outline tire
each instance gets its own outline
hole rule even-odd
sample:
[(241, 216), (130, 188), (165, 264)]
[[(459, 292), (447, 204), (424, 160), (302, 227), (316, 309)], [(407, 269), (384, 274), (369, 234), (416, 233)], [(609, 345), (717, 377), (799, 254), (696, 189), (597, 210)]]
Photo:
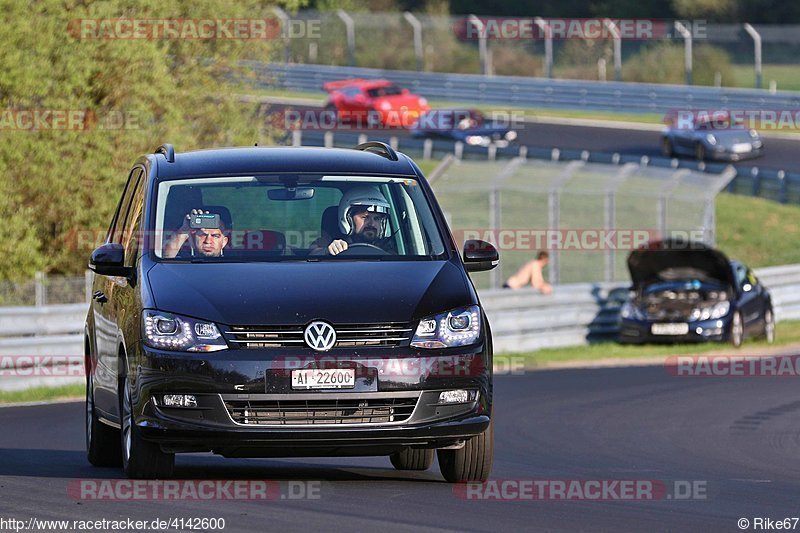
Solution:
[(120, 431), (99, 421), (95, 412), (93, 394), (93, 377), (90, 371), (87, 372), (85, 422), (87, 459), (91, 464), (98, 467), (118, 467), (122, 464), (121, 449), (119, 445)]
[(134, 479), (158, 479), (172, 477), (174, 466), (174, 453), (164, 453), (158, 444), (146, 441), (141, 437), (138, 427), (133, 423), (130, 387), (127, 377), (123, 377), (120, 381), (120, 402), (121, 424), (120, 438), (123, 469), (128, 477)]
[(771, 308), (767, 308), (765, 312), (764, 319), (765, 319), (764, 326), (764, 337), (767, 343), (771, 344), (774, 343), (775, 337), (775, 322), (773, 310)]
[(729, 340), (733, 347), (738, 348), (742, 345), (744, 337), (744, 328), (741, 313), (737, 310), (733, 316), (730, 328)]
[(434, 458), (434, 449), (419, 449), (405, 448), (403, 451), (394, 453), (389, 457), (392, 464), (397, 470), (418, 471), (423, 471), (429, 469), (433, 462)]
[(702, 143), (696, 143), (695, 146), (695, 156), (698, 161), (704, 161), (706, 158), (706, 150)]
[(661, 149), (662, 154), (666, 157), (672, 157), (674, 153), (672, 143), (668, 138), (664, 137), (662, 140)]
[(493, 458), (493, 422), (482, 434), (469, 439), (461, 449), (449, 449), (437, 450), (437, 455), (441, 472), (444, 478), (450, 483), (461, 482), (483, 482), (487, 480), (491, 471)]

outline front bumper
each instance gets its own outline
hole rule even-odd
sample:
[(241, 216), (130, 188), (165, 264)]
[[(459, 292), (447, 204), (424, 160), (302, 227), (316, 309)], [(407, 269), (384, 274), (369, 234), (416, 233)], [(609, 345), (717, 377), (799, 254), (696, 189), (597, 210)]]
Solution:
[(665, 323), (644, 320), (626, 319), (621, 319), (618, 340), (622, 343), (634, 344), (653, 343), (687, 343), (717, 341), (727, 341), (730, 329), (731, 314), (721, 318), (701, 321), (687, 322), (688, 330), (685, 334), (653, 334), (653, 324), (663, 324)]
[[(144, 348), (134, 368), (129, 368), (135, 422), (144, 438), (159, 443), (164, 450), (179, 452), (209, 451), (233, 457), (359, 455), (386, 455), (407, 447), (440, 448), (458, 444), (488, 428), (491, 411), (491, 360), (483, 344), (466, 350), (444, 351), (422, 357), (407, 347), (403, 355), (396, 350), (349, 351), (284, 355), (262, 350), (232, 350), (206, 354), (179, 354)], [(356, 384), (352, 389), (292, 390), (291, 370), (310, 366), (356, 368)], [(439, 403), (440, 391), (466, 388), (470, 393), (469, 401), (456, 404)], [(163, 394), (192, 394), (198, 405), (191, 407), (169, 407), (164, 404)]]

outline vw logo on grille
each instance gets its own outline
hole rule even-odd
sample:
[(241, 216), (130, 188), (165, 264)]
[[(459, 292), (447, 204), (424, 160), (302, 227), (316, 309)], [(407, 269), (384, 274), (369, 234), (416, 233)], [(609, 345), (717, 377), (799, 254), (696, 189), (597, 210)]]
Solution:
[(304, 335), (304, 339), (307, 345), (313, 349), (319, 351), (328, 351), (333, 347), (336, 341), (336, 333), (332, 325), (326, 322), (320, 321), (314, 321), (305, 328)]

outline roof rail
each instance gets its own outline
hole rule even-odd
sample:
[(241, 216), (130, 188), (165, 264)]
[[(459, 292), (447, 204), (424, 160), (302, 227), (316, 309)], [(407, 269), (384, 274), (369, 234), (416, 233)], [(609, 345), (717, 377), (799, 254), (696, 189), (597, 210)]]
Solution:
[(362, 143), (355, 147), (356, 150), (367, 151), (373, 151), (374, 148), (381, 151), (377, 151), (373, 152), (386, 158), (391, 161), (398, 161), (398, 156), (395, 150), (389, 145), (383, 142), (375, 141), (368, 141), (363, 143)]
[(169, 144), (163, 144), (157, 148), (154, 153), (157, 154), (163, 154), (168, 162), (172, 164), (175, 160), (175, 151), (173, 145)]

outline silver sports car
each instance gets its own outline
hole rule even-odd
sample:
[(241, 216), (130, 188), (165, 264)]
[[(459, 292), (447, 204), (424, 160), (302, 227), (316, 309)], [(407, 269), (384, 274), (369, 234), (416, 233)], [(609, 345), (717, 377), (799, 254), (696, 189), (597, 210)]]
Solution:
[(664, 119), (666, 126), (662, 133), (661, 149), (664, 156), (683, 155), (692, 156), (699, 160), (718, 160), (735, 161), (762, 156), (764, 149), (762, 139), (756, 130), (746, 128), (741, 121), (732, 120), (728, 112), (700, 113), (682, 112), (669, 112)]

